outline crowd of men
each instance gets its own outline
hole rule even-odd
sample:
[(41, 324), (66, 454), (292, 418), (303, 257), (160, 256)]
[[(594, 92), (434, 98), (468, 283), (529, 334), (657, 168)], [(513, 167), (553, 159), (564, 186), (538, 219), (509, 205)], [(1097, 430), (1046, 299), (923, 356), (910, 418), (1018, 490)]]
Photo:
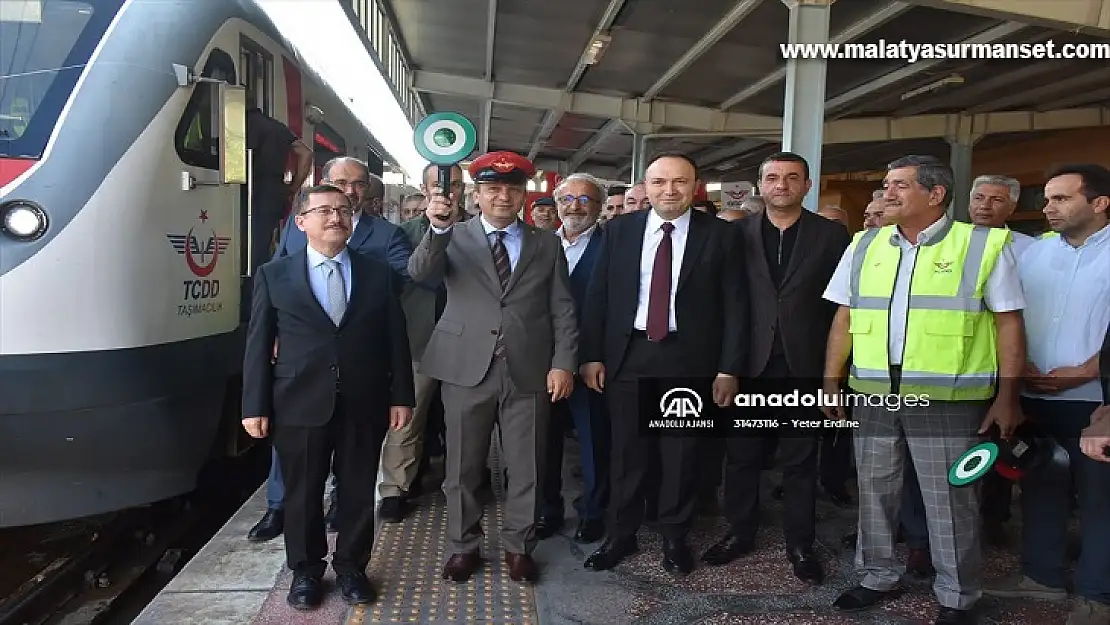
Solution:
[[(441, 405), (449, 546), (442, 577), (463, 584), (482, 570), (480, 520), (491, 440), (498, 443), (508, 470), (501, 555), (514, 582), (533, 583), (541, 576), (532, 550), (565, 526), (561, 463), (568, 429), (576, 432), (583, 481), (574, 540), (599, 546), (583, 561), (587, 570), (610, 570), (639, 549), (636, 532), (645, 524), (663, 536), (661, 567), (680, 576), (697, 566), (686, 539), (694, 517), (719, 507), (730, 529), (699, 558), (712, 567), (752, 553), (759, 519), (761, 472), (781, 467), (786, 561), (799, 579), (814, 585), (824, 582), (824, 566), (815, 547), (815, 502), (821, 491), (840, 506), (852, 503), (846, 487), (854, 450), (859, 512), (855, 562), (863, 578), (834, 601), (844, 611), (864, 610), (896, 594), (904, 571), (933, 577), (940, 624), (972, 623), (980, 595), (1064, 599), (1067, 527), (1076, 506), (1083, 522), (1070, 625), (1110, 625), (1110, 415), (1104, 384), (1110, 304), (1110, 172), (1097, 165), (1066, 166), (1048, 173), (1043, 213), (1052, 232), (1036, 240), (1006, 228), (1021, 188), (1007, 176), (980, 176), (970, 192), (970, 224), (950, 217), (955, 181), (950, 166), (932, 157), (908, 156), (892, 162), (864, 215), (865, 229), (850, 236), (847, 215), (836, 206), (809, 211), (802, 204), (813, 184), (806, 159), (786, 151), (769, 156), (759, 168), (758, 194), (737, 211), (695, 202), (699, 167), (684, 153), (661, 153), (649, 160), (642, 182), (612, 189), (587, 173), (570, 174), (547, 197), (524, 207), (533, 164), (516, 153), (494, 151), (469, 164), (477, 211), (466, 212), (462, 169), (452, 168), (451, 189), (439, 189), (437, 167), (425, 169), (421, 194), (403, 201), (404, 222), (398, 227), (379, 216), (384, 184), (356, 159), (341, 158), (326, 165), (322, 183), (301, 191), (275, 256), (256, 275), (244, 379), (244, 427), (254, 436), (274, 439), (268, 511), (248, 537), (257, 542), (285, 534), (288, 567), (295, 571), (288, 602), (307, 610), (322, 603), (327, 529), (338, 531), (333, 564), (344, 600), (361, 605), (377, 599), (365, 572), (374, 537), (374, 479), (381, 465), (381, 519), (403, 522), (439, 436), (430, 416)], [(928, 403), (859, 403), (850, 410), (858, 429), (824, 428), (812, 435), (699, 437), (644, 435), (642, 422), (658, 409), (649, 403), (672, 380), (684, 380), (713, 406), (730, 407), (738, 393), (860, 393), (875, 396), (929, 396)], [(984, 437), (1007, 440), (1032, 428), (1051, 443), (1048, 461), (1021, 479), (1022, 573), (1011, 580), (982, 580), (981, 542), (1004, 539), (1013, 482), (995, 476), (970, 489), (949, 486), (951, 465)], [(907, 564), (894, 558), (900, 535), (911, 547)], [(330, 472), (336, 485), (328, 512), (321, 505)], [(848, 418), (844, 405), (823, 408), (830, 420)], [(818, 408), (794, 408), (789, 417), (813, 419)]]

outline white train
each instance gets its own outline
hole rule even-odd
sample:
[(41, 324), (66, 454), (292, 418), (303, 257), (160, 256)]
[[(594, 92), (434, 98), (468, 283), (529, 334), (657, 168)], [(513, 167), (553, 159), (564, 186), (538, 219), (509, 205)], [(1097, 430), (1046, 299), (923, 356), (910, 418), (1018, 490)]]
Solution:
[[(3, 0), (0, 4), (0, 527), (49, 522), (131, 507), (191, 491), (202, 465), (214, 454), (233, 452), (239, 431), (239, 383), (245, 317), (240, 301), (249, 287), (248, 246), (270, 243), (247, 240), (249, 171), (244, 135), (246, 107), (255, 106), (282, 122), (316, 151), (317, 166), (339, 154), (367, 159), (378, 172), (389, 157), (329, 88), (308, 69), (253, 0)], [(234, 75), (228, 84), (209, 77)]]

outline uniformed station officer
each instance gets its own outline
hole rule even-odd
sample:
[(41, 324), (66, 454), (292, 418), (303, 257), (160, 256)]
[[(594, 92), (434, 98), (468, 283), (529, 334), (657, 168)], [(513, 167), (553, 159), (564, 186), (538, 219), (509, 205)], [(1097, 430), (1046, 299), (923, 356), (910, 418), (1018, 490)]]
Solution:
[[(843, 593), (834, 604), (844, 610), (865, 609), (888, 597), (896, 590), (902, 570), (893, 554), (906, 451), (912, 459), (924, 497), (930, 547), (936, 573), (934, 591), (941, 608), (935, 623), (949, 625), (974, 622), (971, 610), (981, 594), (979, 501), (975, 488), (952, 488), (947, 481), (948, 468), (993, 424), (1007, 437), (1020, 421), (1019, 384), (1025, 361), (1025, 344), (1021, 312), (1025, 305), (1009, 230), (974, 226), (950, 219), (946, 213), (954, 188), (953, 170), (933, 157), (909, 156), (890, 163), (883, 186), (889, 225), (858, 233), (837, 268), (824, 297), (840, 305), (827, 343), (826, 394), (837, 395), (840, 379), (850, 354), (852, 362), (849, 386), (857, 392), (871, 395), (867, 405), (855, 404), (855, 444), (859, 481), (859, 532), (856, 563), (866, 574), (860, 585)], [(825, 409), (839, 418), (840, 409)]]

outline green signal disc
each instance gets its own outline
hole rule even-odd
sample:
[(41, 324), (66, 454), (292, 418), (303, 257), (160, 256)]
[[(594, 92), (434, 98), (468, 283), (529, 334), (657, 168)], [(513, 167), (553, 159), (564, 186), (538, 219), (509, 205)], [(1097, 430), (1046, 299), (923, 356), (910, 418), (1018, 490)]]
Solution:
[(999, 449), (996, 443), (987, 441), (976, 445), (960, 456), (950, 468), (948, 478), (950, 484), (957, 487), (966, 486), (978, 480), (988, 473), (992, 468), (999, 455)]
[(450, 165), (460, 162), (472, 152), (476, 144), (477, 134), (473, 123), (463, 115), (452, 112), (440, 112), (428, 116), (421, 120), (414, 130), (414, 144), (419, 154), (431, 163), (439, 165)]

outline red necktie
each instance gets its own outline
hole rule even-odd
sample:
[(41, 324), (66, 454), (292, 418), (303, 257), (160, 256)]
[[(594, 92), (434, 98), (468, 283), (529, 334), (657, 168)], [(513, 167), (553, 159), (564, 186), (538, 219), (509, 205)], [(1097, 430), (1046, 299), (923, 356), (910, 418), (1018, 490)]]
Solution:
[(672, 241), (671, 234), (675, 226), (669, 222), (664, 222), (661, 227), (663, 235), (655, 256), (652, 272), (650, 286), (646, 330), (649, 340), (656, 342), (660, 341), (666, 337), (669, 331), (671, 282), (672, 270)]

